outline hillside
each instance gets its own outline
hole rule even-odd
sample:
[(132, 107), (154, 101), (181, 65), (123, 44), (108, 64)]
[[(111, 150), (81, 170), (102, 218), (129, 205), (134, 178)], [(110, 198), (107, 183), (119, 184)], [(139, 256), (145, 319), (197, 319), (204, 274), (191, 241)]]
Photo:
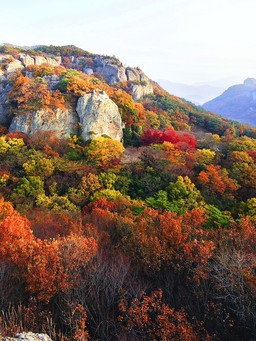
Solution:
[(247, 78), (243, 84), (235, 85), (229, 88), (219, 96), (204, 104), (203, 107), (207, 110), (217, 113), (229, 119), (235, 120), (247, 124), (251, 124), (252, 126), (256, 126), (256, 80), (252, 78)]
[(0, 277), (0, 337), (22, 332), (45, 333), (54, 341), (121, 340), (163, 341), (250, 340), (255, 340), (256, 283), (256, 129), (221, 117), (166, 92), (138, 68), (126, 67), (115, 57), (95, 55), (73, 46), (38, 46), (31, 49), (3, 45), (0, 49)]

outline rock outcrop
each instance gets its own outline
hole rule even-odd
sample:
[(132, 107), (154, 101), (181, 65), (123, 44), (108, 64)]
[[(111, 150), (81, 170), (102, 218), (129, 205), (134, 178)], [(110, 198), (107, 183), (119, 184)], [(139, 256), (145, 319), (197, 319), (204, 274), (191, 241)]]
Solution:
[(76, 110), (79, 116), (82, 127), (82, 135), (85, 140), (87, 140), (104, 135), (111, 137), (112, 139), (120, 141), (123, 136), (122, 130), (123, 126), (120, 113), (116, 104), (109, 98), (107, 94), (103, 91), (94, 90), (94, 91), (79, 98), (77, 105)]
[(108, 83), (114, 83), (122, 81), (126, 81), (127, 79), (125, 72), (125, 68), (123, 67), (119, 67), (115, 65), (108, 64), (106, 65), (101, 67), (97, 67), (96, 70), (96, 71), (104, 76)]
[(25, 133), (30, 136), (39, 131), (48, 131), (52, 132), (59, 138), (66, 138), (73, 133), (77, 133), (77, 129), (78, 117), (76, 113), (72, 109), (64, 110), (57, 109), (53, 111), (39, 110), (32, 113), (20, 114), (15, 115), (8, 130), (11, 132), (17, 131)]
[(9, 73), (16, 72), (21, 70), (25, 67), (24, 66), (21, 61), (17, 60), (13, 60), (15, 61), (11, 61), (8, 65), (7, 63), (6, 70), (6, 72)]
[(74, 57), (74, 56), (70, 58), (75, 68), (79, 65), (79, 67), (82, 67), (83, 72), (89, 75), (93, 75), (95, 73), (99, 73), (103, 75), (107, 83), (127, 82), (128, 80), (130, 83), (130, 88), (132, 91), (134, 100), (138, 100), (142, 97), (148, 94), (152, 94), (153, 92), (152, 82), (150, 80), (139, 68), (125, 67), (114, 57), (101, 56), (97, 56), (90, 59), (90, 63), (87, 63), (85, 57)]
[(59, 66), (61, 63), (61, 57), (51, 58), (38, 55), (31, 55), (33, 56), (23, 53), (19, 53), (15, 60), (13, 56), (12, 56), (8, 54), (0, 54), (0, 62), (2, 62), (6, 63), (6, 73), (10, 73), (22, 70), (25, 66), (26, 67), (30, 65), (41, 65), (45, 63), (49, 64), (53, 66)]
[(0, 76), (0, 125), (8, 125), (9, 122), (10, 124), (11, 116), (8, 103), (8, 94), (11, 89), (11, 87), (9, 84), (5, 84), (4, 79), (2, 82)]
[(108, 83), (114, 83), (118, 82), (127, 81), (126, 71), (125, 66), (124, 68), (120, 62), (119, 62), (114, 58), (100, 56), (96, 56), (94, 59), (94, 65), (93, 72), (96, 72), (102, 74), (105, 78)]
[(136, 84), (132, 84), (131, 87), (131, 89), (133, 94), (132, 96), (135, 101), (136, 101), (145, 96), (145, 95), (152, 94), (153, 92), (153, 88), (151, 84), (149, 83), (145, 84), (147, 85)]
[(13, 337), (1, 337), (0, 335), (0, 341), (52, 341), (52, 339), (46, 334), (41, 334), (29, 332), (22, 332), (24, 333), (19, 333), (17, 334)]
[(26, 67), (30, 65), (34, 65), (35, 63), (35, 62), (34, 58), (29, 55), (25, 54), (19, 54), (19, 58), (20, 60), (24, 65)]
[(59, 66), (61, 63), (61, 57), (54, 58), (46, 57), (38, 55), (33, 56), (27, 55), (29, 54), (20, 53), (18, 56), (20, 61), (22, 62), (25, 67), (29, 66), (30, 65), (41, 65), (45, 63), (49, 64), (53, 66)]

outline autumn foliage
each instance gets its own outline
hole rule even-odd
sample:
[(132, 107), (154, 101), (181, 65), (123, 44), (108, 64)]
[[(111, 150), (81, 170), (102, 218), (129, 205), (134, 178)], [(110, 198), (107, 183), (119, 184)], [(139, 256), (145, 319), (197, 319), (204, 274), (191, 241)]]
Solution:
[(9, 98), (14, 108), (14, 112), (16, 108), (21, 112), (31, 112), (36, 110), (45, 109), (51, 110), (58, 109), (66, 109), (65, 102), (63, 97), (59, 91), (51, 92), (48, 88), (46, 83), (40, 78), (36, 79), (32, 79), (22, 75), (18, 73), (17, 77), (13, 76), (13, 89), (9, 94)]
[(196, 139), (191, 135), (187, 133), (183, 132), (177, 132), (173, 129), (168, 128), (162, 131), (158, 130), (147, 130), (141, 137), (142, 140), (145, 145), (154, 144), (161, 144), (164, 142), (170, 142), (175, 145), (176, 148), (179, 149), (183, 150), (190, 149), (195, 149), (196, 145)]
[[(134, 102), (132, 89), (135, 82), (143, 87), (143, 81), (126, 81), (107, 84), (104, 76), (97, 72), (89, 75), (82, 71), (91, 68), (95, 71), (101, 58), (73, 46), (59, 47), (42, 47), (32, 53), (62, 55), (62, 65), (55, 67), (48, 64), (30, 65), (3, 82), (7, 96), (2, 106), (11, 115), (28, 114), (37, 110), (75, 109), (78, 97), (95, 89), (105, 91), (118, 107), (124, 126), (122, 143), (105, 135), (86, 141), (82, 138), (80, 122), (74, 125), (74, 133), (66, 139), (58, 139), (53, 132), (39, 131), (28, 136), (20, 132), (8, 133), (6, 127), (0, 125), (0, 334), (9, 335), (25, 330), (48, 333), (53, 341), (116, 340), (123, 341), (152, 340), (254, 340), (256, 321), (256, 248), (256, 130), (222, 118), (166, 92), (156, 84), (152, 84), (154, 92)], [(17, 57), (19, 49), (0, 47), (3, 53), (10, 53), (8, 63)], [(114, 57), (103, 57), (104, 63), (112, 68), (119, 61)]]

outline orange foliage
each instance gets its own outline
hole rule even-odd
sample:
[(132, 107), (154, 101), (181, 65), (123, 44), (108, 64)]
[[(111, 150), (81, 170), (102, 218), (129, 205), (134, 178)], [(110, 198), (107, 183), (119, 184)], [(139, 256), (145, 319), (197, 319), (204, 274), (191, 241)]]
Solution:
[(33, 243), (34, 239), (29, 223), (27, 219), (19, 215), (12, 207), (9, 203), (5, 203), (1, 200), (0, 215), (1, 213), (0, 230), (0, 256), (2, 260), (13, 261), (11, 262), (18, 263), (26, 261), (26, 254), (28, 251), (29, 246)]
[(51, 241), (46, 241), (36, 240), (31, 246), (31, 250), (30, 250), (26, 264), (23, 264), (23, 275), (27, 282), (27, 286), (30, 292), (37, 294), (37, 297), (41, 300), (48, 302), (56, 293), (67, 290), (69, 286), (68, 277), (62, 265), (61, 259), (61, 255), (59, 251), (59, 242), (55, 240)]
[(201, 225), (205, 222), (204, 211), (200, 209), (195, 209), (190, 212), (186, 213), (184, 217), (180, 216), (172, 212), (165, 212), (161, 214), (156, 210), (146, 208), (138, 217), (138, 221), (136, 221), (136, 227), (134, 230), (131, 243), (137, 258), (149, 269), (154, 269), (158, 271), (162, 269), (171, 267), (176, 271), (181, 271), (182, 269), (189, 268), (197, 282), (201, 277), (205, 277), (207, 261), (211, 256), (214, 249), (214, 243), (203, 239), (206, 237)]
[(119, 90), (115, 91), (111, 98), (117, 105), (119, 109), (122, 119), (127, 125), (130, 125), (137, 121), (138, 117), (138, 111), (132, 98), (133, 97), (121, 89), (117, 89)]
[(227, 172), (226, 170), (221, 168), (222, 167), (218, 165), (216, 166), (212, 164), (211, 164), (207, 166), (205, 171), (201, 171), (198, 177), (198, 180), (201, 185), (203, 185), (209, 195), (212, 195), (213, 193), (222, 195), (226, 194), (228, 197), (232, 198), (234, 193), (238, 188), (234, 180), (229, 177)]
[(151, 296), (148, 296), (143, 293), (139, 300), (135, 297), (129, 305), (126, 299), (122, 300), (119, 306), (121, 313), (119, 320), (125, 324), (125, 328), (127, 331), (126, 340), (132, 339), (136, 335), (141, 340), (147, 341), (152, 340), (166, 341), (167, 340), (182, 340), (187, 341), (200, 340), (204, 334), (204, 340), (210, 340), (210, 338), (201, 326), (200, 334), (197, 333), (194, 327), (187, 319), (187, 315), (184, 310), (177, 311), (172, 308), (163, 302), (163, 294), (161, 290), (157, 291), (153, 292)]
[(41, 239), (47, 239), (60, 237), (69, 235), (71, 232), (78, 233), (81, 229), (81, 223), (80, 219), (76, 217), (71, 214), (70, 215), (52, 212), (46, 212), (38, 209), (30, 213), (29, 219), (31, 224), (31, 228), (34, 232), (35, 236)]
[(65, 109), (65, 103), (64, 98), (58, 90), (55, 92), (50, 91), (47, 86), (43, 81), (39, 80), (31, 79), (22, 75), (23, 74), (19, 74), (14, 76), (13, 83), (13, 89), (9, 94), (9, 98), (15, 109), (16, 107), (19, 111), (24, 112), (37, 110), (44, 109), (53, 110), (58, 108), (61, 109)]
[[(70, 286), (71, 282), (76, 281), (80, 272), (85, 266), (89, 259), (97, 253), (97, 241), (93, 238), (88, 238), (74, 234), (55, 240), (50, 241), (37, 239), (34, 237), (28, 220), (15, 211), (10, 204), (0, 200), (0, 207), (1, 216), (0, 227), (0, 254), (1, 260), (10, 261), (17, 266), (23, 278), (27, 284), (27, 289), (31, 292), (37, 295), (38, 299), (48, 302), (56, 293), (66, 291)], [(46, 220), (41, 217), (41, 223), (54, 218), (62, 218), (62, 224), (60, 225), (61, 233), (65, 232), (64, 222), (67, 224), (66, 229), (72, 229), (72, 226), (78, 223), (72, 222), (71, 217), (66, 217), (66, 223), (64, 216), (47, 214)], [(52, 220), (52, 224), (57, 223)]]
[(92, 237), (87, 237), (80, 235), (72, 234), (59, 240), (59, 249), (61, 253), (62, 263), (69, 277), (69, 281), (77, 285), (80, 279), (81, 273), (86, 267), (88, 262), (92, 257), (96, 255), (98, 248), (97, 241)]

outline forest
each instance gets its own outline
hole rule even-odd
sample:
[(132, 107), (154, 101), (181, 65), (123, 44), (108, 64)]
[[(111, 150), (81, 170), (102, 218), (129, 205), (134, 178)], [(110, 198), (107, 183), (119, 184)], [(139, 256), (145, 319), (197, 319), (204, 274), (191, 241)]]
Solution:
[[(50, 47), (36, 48), (43, 54), (63, 55), (64, 62), (59, 66), (44, 64), (40, 66), (32, 65), (12, 74), (8, 81), (10, 85), (8, 104), (13, 116), (41, 109), (53, 110), (75, 106), (78, 97), (95, 89), (104, 90), (117, 105), (125, 125), (122, 143), (105, 136), (86, 141), (78, 134), (65, 139), (58, 138), (51, 132), (42, 130), (30, 136), (20, 132), (9, 132), (6, 126), (0, 126), (0, 335), (12, 335), (19, 331), (45, 332), (55, 341), (80, 340), (156, 341), (175, 340), (256, 340), (256, 129), (221, 117), (169, 94), (153, 82), (154, 92), (137, 101), (133, 100), (129, 81), (109, 85), (101, 74), (88, 75), (81, 71), (83, 66), (93, 63), (93, 55), (79, 49)], [(53, 89), (49, 88), (44, 77), (58, 74), (59, 80)], [(73, 55), (82, 56), (81, 63), (76, 69), (70, 68)], [(21, 51), (13, 48), (2, 47), (1, 53), (8, 53), (14, 56)]]

